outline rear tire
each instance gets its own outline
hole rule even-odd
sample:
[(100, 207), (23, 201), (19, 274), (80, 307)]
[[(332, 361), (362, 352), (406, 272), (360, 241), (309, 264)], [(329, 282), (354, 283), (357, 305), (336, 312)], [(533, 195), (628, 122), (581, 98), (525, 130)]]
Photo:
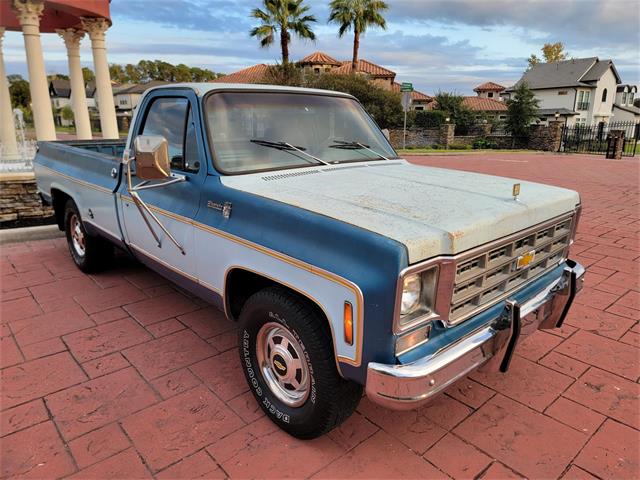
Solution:
[(87, 233), (81, 218), (79, 210), (73, 200), (69, 199), (65, 207), (64, 224), (69, 250), (74, 262), (80, 270), (86, 273), (93, 273), (104, 269), (113, 256), (113, 245), (107, 241), (97, 236), (92, 236)]
[(331, 339), (325, 327), (327, 320), (317, 313), (306, 300), (280, 287), (271, 287), (256, 293), (247, 300), (240, 314), (239, 350), (241, 362), (249, 387), (266, 415), (283, 430), (298, 438), (311, 439), (328, 432), (348, 418), (356, 408), (362, 396), (362, 386), (342, 378), (337, 371)]

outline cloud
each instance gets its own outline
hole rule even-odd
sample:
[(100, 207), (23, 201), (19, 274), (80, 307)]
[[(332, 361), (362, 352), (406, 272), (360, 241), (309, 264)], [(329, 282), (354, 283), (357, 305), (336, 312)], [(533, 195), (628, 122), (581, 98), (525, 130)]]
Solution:
[(582, 50), (587, 46), (600, 45), (617, 46), (624, 45), (632, 48), (637, 52), (640, 39), (640, 4), (635, 0), (490, 0), (394, 0), (388, 16), (390, 21), (411, 22), (440, 22), (448, 24), (484, 27), (515, 27), (524, 35), (528, 37), (533, 31), (540, 40), (565, 42), (568, 47)]

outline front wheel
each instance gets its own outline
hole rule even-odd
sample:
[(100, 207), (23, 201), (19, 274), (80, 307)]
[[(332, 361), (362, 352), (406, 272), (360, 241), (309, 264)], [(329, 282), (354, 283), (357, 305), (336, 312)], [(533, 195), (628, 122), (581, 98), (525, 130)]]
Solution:
[(102, 270), (113, 256), (113, 245), (99, 237), (89, 235), (86, 230), (82, 221), (79, 210), (73, 200), (69, 199), (65, 207), (65, 231), (69, 250), (76, 266), (85, 273), (90, 273)]
[(302, 298), (282, 288), (272, 287), (258, 292), (249, 298), (243, 307), (240, 317), (241, 324), (239, 345), (241, 360), (247, 381), (255, 397), (268, 417), (285, 431), (298, 438), (308, 439), (317, 437), (329, 431), (341, 423), (353, 413), (362, 395), (362, 387), (341, 377), (337, 371), (331, 340), (325, 328), (327, 320), (320, 315)]

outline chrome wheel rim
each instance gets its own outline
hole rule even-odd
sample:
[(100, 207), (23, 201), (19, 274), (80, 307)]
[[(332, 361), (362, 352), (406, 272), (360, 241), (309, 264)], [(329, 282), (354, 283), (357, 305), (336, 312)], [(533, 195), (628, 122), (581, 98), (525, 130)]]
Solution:
[(300, 344), (286, 327), (278, 323), (270, 322), (261, 327), (257, 337), (256, 348), (257, 358), (261, 373), (270, 390), (277, 398), (290, 407), (298, 407), (306, 401), (310, 390), (310, 378), (308, 365)]
[(70, 231), (72, 244), (75, 251), (79, 256), (83, 257), (85, 254), (86, 245), (85, 247), (85, 236), (82, 230), (80, 221), (77, 215), (73, 214), (70, 219)]

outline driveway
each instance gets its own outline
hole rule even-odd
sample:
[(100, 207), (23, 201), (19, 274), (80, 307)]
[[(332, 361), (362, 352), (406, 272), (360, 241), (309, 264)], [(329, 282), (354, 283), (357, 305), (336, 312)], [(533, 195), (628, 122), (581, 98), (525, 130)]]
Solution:
[(1, 374), (1, 477), (156, 478), (228, 477), (415, 478), (639, 478), (640, 423), (640, 325), (639, 247), (640, 211), (638, 159), (607, 161), (602, 157), (529, 154), (447, 155), (409, 158), (416, 163), (517, 177), (580, 190), (585, 208), (572, 255), (589, 268), (585, 287), (561, 331), (537, 332), (520, 345), (508, 375), (475, 373), (454, 386), (436, 401), (417, 411), (392, 414), (363, 399), (356, 413), (338, 429), (314, 441), (298, 441), (274, 427), (263, 415), (245, 385), (236, 351), (235, 326), (204, 303), (179, 291), (161, 277), (122, 257), (108, 272), (87, 277), (75, 268), (61, 239), (6, 245), (2, 247)]

